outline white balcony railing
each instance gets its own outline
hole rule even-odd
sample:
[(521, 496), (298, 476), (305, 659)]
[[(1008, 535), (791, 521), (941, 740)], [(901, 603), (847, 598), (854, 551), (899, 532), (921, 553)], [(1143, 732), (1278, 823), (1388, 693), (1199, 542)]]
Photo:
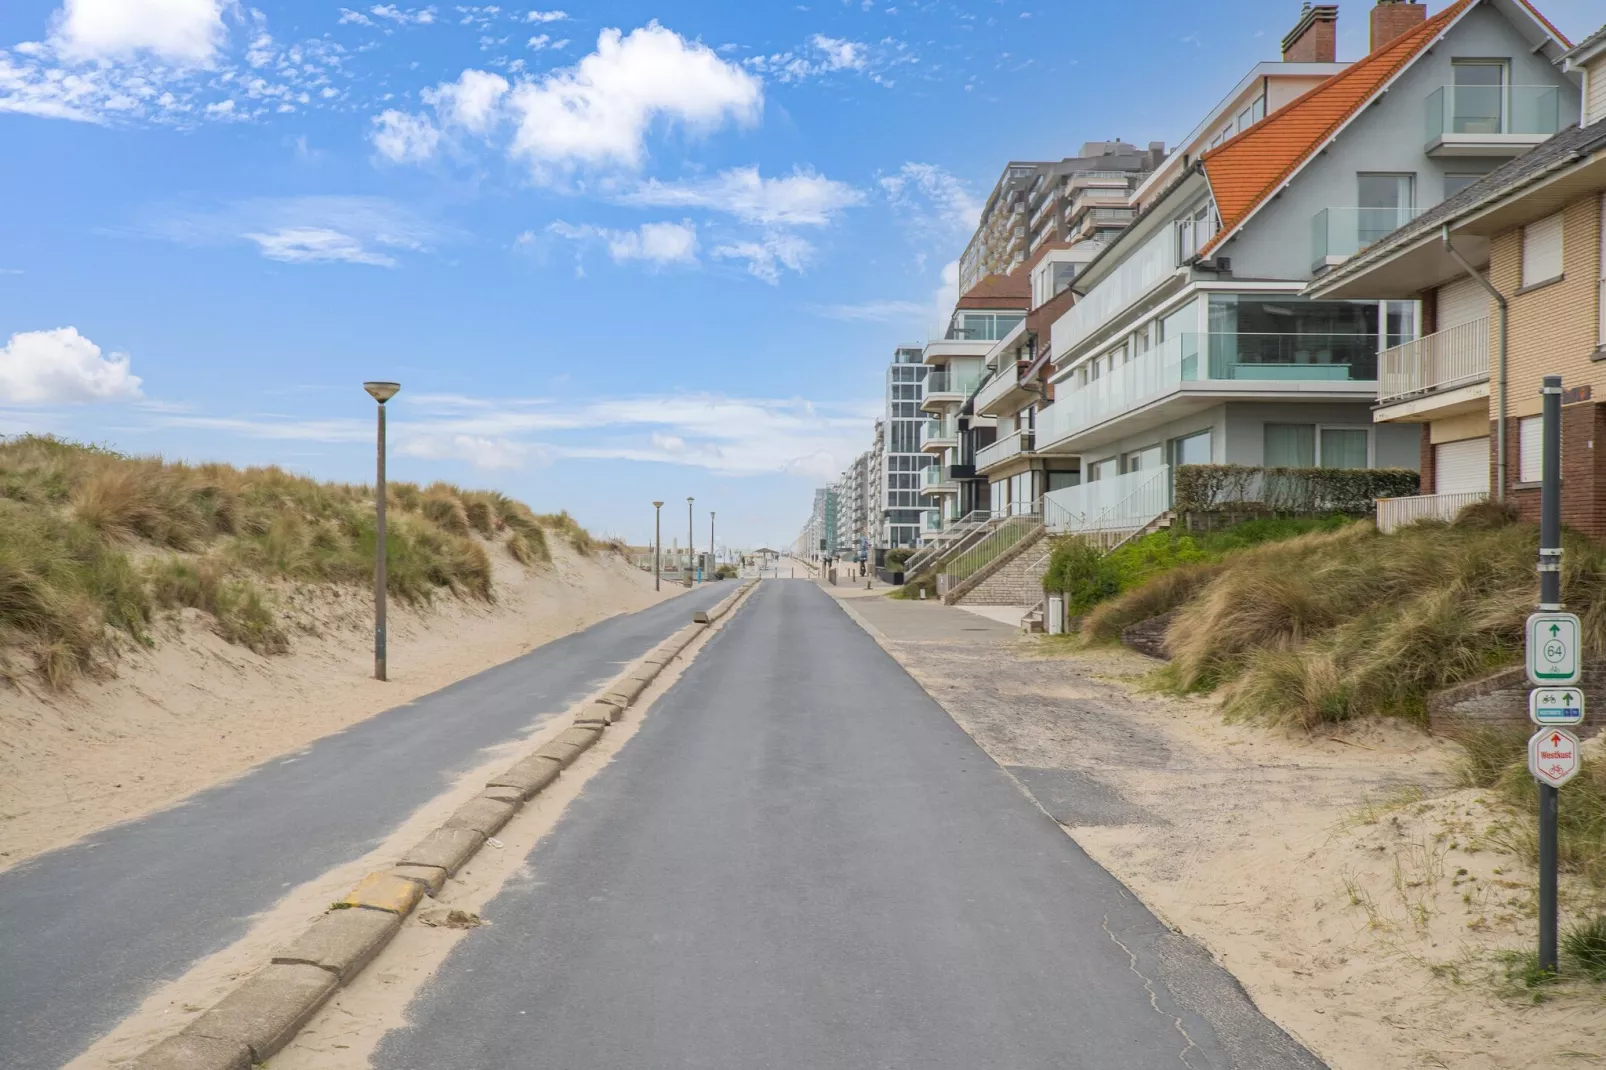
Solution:
[(1109, 276), (1103, 279), (1051, 327), (1057, 358), (1154, 289), (1177, 269), (1177, 242), (1174, 230), (1167, 226), (1152, 237)]
[(1424, 520), (1452, 521), (1466, 506), (1487, 500), (1489, 494), (1484, 491), (1404, 497), (1377, 500), (1377, 526), (1380, 533), (1389, 534), (1402, 527)]
[(1032, 451), (1033, 431), (1022, 429), (977, 451), (975, 465), (979, 471), (1021, 455)]
[(1384, 351), (1380, 356), (1380, 402), (1385, 404), (1413, 396), (1487, 380), (1490, 373), (1490, 320), (1484, 317)]
[(1129, 532), (1139, 530), (1171, 508), (1171, 467), (1160, 467), (1136, 471), (1050, 492), (1044, 496), (1044, 522), (1051, 532), (1069, 534), (1109, 531)]

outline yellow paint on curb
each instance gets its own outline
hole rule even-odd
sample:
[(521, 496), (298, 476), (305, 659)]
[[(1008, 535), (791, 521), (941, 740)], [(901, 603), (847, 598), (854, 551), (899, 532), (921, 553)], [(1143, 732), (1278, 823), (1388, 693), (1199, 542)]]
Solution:
[(423, 889), (417, 882), (392, 873), (380, 871), (369, 874), (344, 898), (337, 905), (341, 907), (364, 907), (406, 916), (422, 897)]

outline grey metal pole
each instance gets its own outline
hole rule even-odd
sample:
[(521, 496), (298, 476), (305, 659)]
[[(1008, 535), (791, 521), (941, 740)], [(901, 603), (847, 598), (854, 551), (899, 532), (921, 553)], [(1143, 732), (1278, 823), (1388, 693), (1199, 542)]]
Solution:
[(687, 500), (688, 504), (688, 536), (686, 586), (689, 588), (694, 586), (695, 580), (695, 547), (693, 509), (694, 498), (689, 496)]
[[(1562, 377), (1548, 374), (1543, 380), (1541, 522), (1538, 571), (1540, 579), (1540, 611), (1561, 611), (1561, 545), (1560, 472)], [(1539, 782), (1539, 967), (1554, 974), (1558, 965), (1558, 788)]]
[(655, 525), (654, 558), (655, 592), (661, 591), (661, 509), (663, 502), (655, 500)]
[(714, 559), (715, 549), (715, 511), (710, 511), (710, 546), (708, 566), (712, 571), (715, 567)]
[(378, 405), (377, 429), (376, 528), (375, 609), (376, 613), (374, 659), (374, 675), (376, 680), (387, 681), (387, 514), (386, 447), (386, 407), (381, 401)]

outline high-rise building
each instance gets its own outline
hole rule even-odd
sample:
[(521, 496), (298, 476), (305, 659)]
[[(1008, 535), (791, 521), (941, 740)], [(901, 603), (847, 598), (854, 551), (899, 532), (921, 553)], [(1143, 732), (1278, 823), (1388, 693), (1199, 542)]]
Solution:
[(881, 529), (886, 547), (914, 547), (920, 544), (927, 502), (923, 500), (924, 470), (933, 459), (921, 452), (921, 429), (924, 422), (920, 409), (927, 370), (921, 346), (899, 346), (888, 369), (881, 480), (878, 493), (881, 515)]

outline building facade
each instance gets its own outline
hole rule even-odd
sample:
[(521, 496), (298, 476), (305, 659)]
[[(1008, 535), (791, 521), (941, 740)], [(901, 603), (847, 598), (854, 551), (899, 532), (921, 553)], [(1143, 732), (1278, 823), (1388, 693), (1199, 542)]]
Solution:
[(895, 351), (886, 375), (886, 412), (883, 428), (881, 474), (879, 489), (881, 545), (887, 548), (919, 546), (926, 523), (925, 481), (930, 459), (921, 449), (923, 425), (922, 407), (928, 372), (921, 347), (900, 345)]

